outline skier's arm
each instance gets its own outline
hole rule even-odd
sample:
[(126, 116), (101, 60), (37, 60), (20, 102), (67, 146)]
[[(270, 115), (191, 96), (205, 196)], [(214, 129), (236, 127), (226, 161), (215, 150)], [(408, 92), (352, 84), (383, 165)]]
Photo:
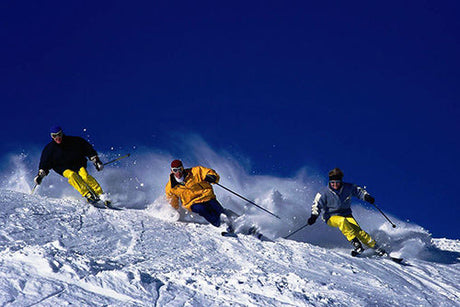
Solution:
[(34, 178), (34, 182), (38, 185), (40, 185), (44, 177), (49, 173), (42, 169), (39, 169), (37, 176)]
[(179, 208), (179, 197), (172, 193), (170, 182), (169, 181), (165, 189), (166, 198), (172, 207), (176, 209), (177, 211)]
[(80, 137), (78, 137), (80, 143), (80, 147), (81, 153), (82, 154), (86, 157), (92, 160), (93, 157), (97, 157), (98, 155), (98, 154), (94, 148), (89, 142), (84, 139)]
[(352, 194), (356, 197), (369, 203), (373, 204), (375, 201), (374, 197), (373, 197), (363, 188), (359, 186), (355, 185), (353, 187)]
[(220, 177), (215, 170), (209, 168), (201, 167), (203, 166), (198, 166), (199, 170), (200, 178), (202, 181), (206, 181), (210, 183), (218, 183), (220, 179)]
[(103, 164), (98, 156), (98, 154), (92, 145), (87, 141), (82, 138), (79, 138), (80, 146), (83, 155), (89, 159), (94, 165), (97, 171), (99, 171), (103, 170), (104, 166), (104, 164)]
[(308, 220), (308, 224), (311, 225), (315, 223), (316, 221), (316, 220), (320, 214), (321, 210), (321, 196), (323, 196), (319, 193), (317, 193), (313, 202), (313, 203), (311, 211), (311, 215), (309, 219)]
[(42, 152), (40, 159), (39, 168), (39, 170), (36, 177), (34, 178), (34, 182), (38, 185), (40, 185), (44, 177), (48, 175), (49, 171), (52, 167), (50, 160), (50, 155), (48, 147), (45, 147), (45, 148)]
[(177, 210), (179, 209), (179, 198), (176, 196), (172, 194), (166, 195), (168, 201), (173, 208)]

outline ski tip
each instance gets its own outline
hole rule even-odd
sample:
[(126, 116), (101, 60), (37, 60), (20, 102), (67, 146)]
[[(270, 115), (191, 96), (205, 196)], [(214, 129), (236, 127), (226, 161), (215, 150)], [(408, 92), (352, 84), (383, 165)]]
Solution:
[(237, 237), (237, 234), (233, 232), (230, 232), (225, 231), (221, 232), (221, 235), (227, 237)]
[(389, 256), (389, 260), (390, 259), (395, 262), (397, 263), (401, 263), (405, 260), (402, 258), (393, 257)]
[(97, 202), (95, 203), (91, 203), (89, 204), (98, 209), (104, 209), (119, 210), (123, 210), (123, 209), (112, 205), (110, 202), (106, 202), (100, 203), (102, 202)]
[(117, 210), (123, 210), (123, 208), (120, 208), (113, 205), (109, 202), (105, 203), (105, 205), (108, 209)]
[(121, 211), (125, 209), (117, 207), (111, 206), (107, 206), (107, 208), (112, 210)]

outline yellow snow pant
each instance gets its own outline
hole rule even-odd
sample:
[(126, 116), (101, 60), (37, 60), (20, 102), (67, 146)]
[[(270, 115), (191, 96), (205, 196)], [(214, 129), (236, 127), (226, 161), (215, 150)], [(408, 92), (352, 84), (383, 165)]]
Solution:
[(73, 171), (68, 169), (63, 172), (63, 176), (67, 178), (70, 185), (71, 185), (85, 198), (89, 192), (90, 194), (90, 189), (98, 196), (103, 193), (102, 189), (98, 182), (90, 175), (89, 175), (84, 167), (81, 167), (78, 172)]
[(370, 235), (363, 230), (361, 228), (358, 224), (356, 220), (351, 216), (346, 217), (340, 216), (331, 216), (326, 223), (330, 226), (339, 228), (340, 230), (347, 239), (349, 241), (353, 240), (356, 237), (363, 243), (372, 248), (375, 246), (376, 242), (372, 239)]

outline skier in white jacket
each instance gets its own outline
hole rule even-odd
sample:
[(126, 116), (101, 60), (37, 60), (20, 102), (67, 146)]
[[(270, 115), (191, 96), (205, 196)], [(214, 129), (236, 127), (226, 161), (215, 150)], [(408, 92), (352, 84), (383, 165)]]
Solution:
[(354, 248), (352, 255), (361, 254), (364, 250), (362, 243), (374, 249), (378, 255), (384, 255), (386, 252), (376, 244), (375, 240), (366, 232), (362, 229), (352, 215), (351, 204), (351, 197), (353, 196), (370, 203), (373, 204), (375, 200), (365, 189), (354, 184), (343, 182), (343, 173), (339, 168), (335, 168), (329, 172), (329, 185), (317, 193), (312, 206), (311, 215), (307, 222), (310, 225), (314, 224), (321, 212), (323, 212), (323, 219), (329, 226), (339, 228), (343, 234), (352, 244)]

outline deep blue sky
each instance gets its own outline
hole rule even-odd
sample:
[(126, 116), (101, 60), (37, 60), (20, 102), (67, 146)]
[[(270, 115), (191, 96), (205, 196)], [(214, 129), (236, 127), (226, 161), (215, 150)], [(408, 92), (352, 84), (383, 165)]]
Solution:
[(22, 151), (33, 145), (43, 146), (48, 140), (48, 127), (59, 122), (71, 134), (77, 134), (87, 127), (98, 149), (103, 151), (114, 145), (124, 146), (143, 145), (167, 151), (180, 134), (198, 133), (216, 150), (227, 150), (251, 158), (253, 173), (292, 177), (298, 169), (305, 166), (326, 177), (328, 169), (338, 166), (344, 170), (347, 180), (367, 186), (383, 210), (422, 225), (438, 237), (460, 238), (458, 205), (460, 86), (460, 14), (458, 1), (417, 1), (385, 3), (352, 3), (343, 1), (309, 4), (304, 1), (139, 1), (131, 3), (124, 1), (43, 1), (39, 2), (1, 1), (0, 6), (0, 86), (3, 114), (1, 123), (3, 152)]

